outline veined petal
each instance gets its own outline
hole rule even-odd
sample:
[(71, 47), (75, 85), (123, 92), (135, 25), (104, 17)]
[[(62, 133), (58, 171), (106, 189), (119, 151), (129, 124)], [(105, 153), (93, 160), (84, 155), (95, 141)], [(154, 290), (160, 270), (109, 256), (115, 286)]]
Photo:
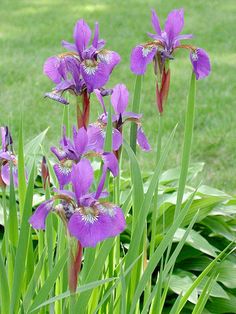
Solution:
[(97, 48), (98, 44), (99, 36), (99, 23), (97, 22), (95, 22), (94, 37), (92, 43), (93, 47), (96, 48)]
[(146, 71), (147, 64), (148, 64), (153, 61), (153, 59), (157, 51), (157, 48), (152, 46), (142, 45), (138, 45), (132, 50), (131, 57), (131, 71), (136, 74), (139, 75), (143, 75)]
[(82, 19), (81, 19), (79, 20), (78, 20), (74, 28), (74, 34), (73, 34), (76, 47), (77, 47), (78, 52), (82, 53), (88, 45), (91, 37), (91, 31), (89, 27), (86, 22)]
[(100, 91), (97, 89), (95, 89), (94, 92), (99, 102), (100, 103), (105, 114), (107, 113), (106, 110), (103, 98)]
[(55, 174), (56, 174), (60, 187), (60, 189), (63, 189), (63, 187), (71, 182), (71, 173), (72, 171), (71, 167), (69, 167), (61, 163), (60, 164), (56, 164), (53, 166)]
[(103, 87), (105, 85), (109, 78), (110, 70), (106, 63), (95, 61), (97, 60), (87, 59), (82, 62), (81, 67), (81, 72), (89, 93), (90, 93), (95, 89)]
[(123, 142), (123, 137), (121, 133), (116, 129), (113, 129), (112, 132), (112, 147), (113, 151), (118, 151)]
[(88, 159), (82, 159), (78, 164), (74, 164), (72, 168), (72, 174), (71, 174), (73, 190), (74, 190), (77, 200), (78, 204), (80, 201), (80, 197), (88, 193), (90, 187), (93, 181), (94, 177), (93, 173), (93, 169)]
[(48, 92), (50, 93), (45, 93), (44, 97), (46, 97), (56, 101), (64, 105), (68, 105), (69, 103), (60, 93), (54, 92)]
[(72, 51), (77, 52), (77, 48), (75, 44), (67, 42), (68, 41), (63, 40), (61, 43), (63, 47), (70, 51)]
[(140, 146), (142, 150), (146, 151), (150, 151), (151, 149), (150, 145), (142, 129), (142, 127), (139, 127), (137, 131), (137, 142), (139, 146)]
[(61, 82), (62, 78), (62, 76), (60, 72), (59, 71), (60, 64), (60, 60), (58, 57), (54, 56), (47, 59), (44, 64), (43, 70), (44, 74), (48, 76), (55, 84), (59, 84)]
[(36, 210), (32, 216), (30, 217), (29, 222), (32, 226), (33, 228), (38, 229), (45, 229), (45, 221), (47, 216), (52, 209), (53, 204), (53, 200), (48, 200), (44, 202), (36, 209)]
[(142, 114), (138, 114), (133, 112), (124, 112), (123, 115), (123, 117), (134, 119), (141, 119), (142, 118)]
[(202, 79), (206, 77), (210, 74), (211, 70), (211, 66), (209, 57), (205, 50), (201, 48), (199, 48), (194, 51), (195, 52), (191, 51), (190, 54), (190, 59), (193, 66), (193, 69), (197, 80)]
[[(2, 166), (1, 171), (1, 176), (4, 183), (8, 186), (10, 186), (10, 165), (11, 164), (7, 163), (6, 164)], [(18, 187), (18, 171), (16, 166), (12, 165), (12, 171), (14, 186), (17, 187)]]
[(109, 169), (112, 173), (115, 178), (118, 174), (119, 170), (118, 161), (114, 154), (110, 152), (104, 152), (102, 155), (102, 156), (104, 163), (104, 167), (105, 169)]
[(177, 9), (170, 12), (165, 23), (165, 31), (167, 34), (168, 38), (170, 42), (177, 36), (179, 35), (182, 30), (184, 26), (184, 10), (182, 9)]
[(83, 247), (95, 247), (97, 243), (98, 243), (108, 238), (113, 237), (119, 234), (124, 230), (126, 225), (124, 216), (122, 210), (117, 206), (113, 204), (104, 205), (102, 203), (92, 208), (89, 207), (81, 209), (80, 212), (75, 213), (70, 219), (68, 224), (68, 228), (72, 236), (76, 237), (81, 243)]
[(63, 159), (67, 158), (67, 156), (66, 152), (63, 151), (58, 149), (55, 147), (51, 147), (51, 152), (56, 156), (59, 161), (63, 160)]
[(77, 153), (78, 157), (85, 153), (87, 150), (88, 140), (88, 136), (86, 131), (84, 127), (80, 128), (77, 132), (75, 127), (73, 127), (73, 136), (76, 153)]
[(104, 138), (103, 131), (99, 126), (89, 125), (87, 130), (88, 140), (88, 151), (102, 152), (103, 150), (104, 142)]
[(102, 62), (106, 64), (109, 68), (110, 73), (111, 73), (114, 67), (120, 62), (121, 58), (119, 54), (117, 52), (104, 49), (101, 49), (97, 55), (98, 59)]
[(152, 9), (152, 24), (154, 29), (159, 36), (161, 36), (161, 29), (158, 16), (157, 15), (154, 9)]
[(129, 93), (125, 85), (123, 84), (118, 84), (113, 88), (113, 92), (111, 96), (111, 102), (114, 109), (115, 113), (120, 114), (122, 115), (128, 105), (129, 97)]

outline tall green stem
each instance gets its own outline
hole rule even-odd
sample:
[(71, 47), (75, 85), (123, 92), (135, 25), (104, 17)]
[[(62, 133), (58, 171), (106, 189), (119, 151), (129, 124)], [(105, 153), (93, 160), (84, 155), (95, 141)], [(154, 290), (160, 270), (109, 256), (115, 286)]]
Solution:
[[(132, 107), (132, 111), (136, 113), (139, 113), (140, 109), (141, 91), (142, 83), (142, 76), (138, 75), (136, 78), (134, 90), (133, 102)], [(136, 152), (136, 145), (137, 129), (137, 125), (134, 123), (131, 124), (130, 133), (130, 145), (135, 154)]]
[(192, 74), (189, 91), (185, 121), (184, 140), (182, 156), (181, 165), (180, 175), (178, 187), (177, 199), (175, 211), (175, 218), (177, 217), (180, 211), (184, 193), (187, 177), (191, 150), (193, 134), (194, 123), (195, 107), (196, 82), (195, 74), (193, 72)]

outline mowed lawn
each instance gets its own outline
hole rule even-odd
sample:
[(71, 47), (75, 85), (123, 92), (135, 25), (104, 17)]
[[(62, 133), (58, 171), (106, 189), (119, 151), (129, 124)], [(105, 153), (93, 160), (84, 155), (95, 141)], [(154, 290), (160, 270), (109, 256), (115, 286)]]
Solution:
[[(108, 88), (121, 81), (128, 86), (132, 98), (132, 92), (135, 78), (129, 69), (129, 58), (132, 47), (136, 44), (148, 40), (146, 32), (152, 31), (150, 19), (150, 11), (152, 7), (156, 9), (163, 24), (169, 11), (175, 8), (183, 7), (185, 11), (185, 26), (184, 33), (193, 33), (195, 36), (192, 43), (200, 47), (204, 47), (210, 54), (212, 65), (212, 75), (204, 81), (197, 82), (196, 122), (192, 157), (192, 161), (204, 161), (206, 164), (203, 175), (203, 182), (235, 194), (236, 186), (236, 132), (235, 128), (236, 120), (236, 52), (235, 25), (236, 5), (235, 0), (161, 1), (153, 0), (149, 1), (137, 0), (118, 1), (108, 0), (99, 1), (83, 0), (66, 1), (46, 0), (37, 1), (11, 0), (0, 0), (0, 47), (1, 51), (0, 70), (0, 124), (10, 124), (16, 140), (20, 114), (23, 113), (26, 139), (30, 139), (41, 131), (50, 126), (47, 138), (47, 146), (58, 141), (63, 107), (59, 104), (43, 98), (43, 94), (51, 89), (54, 85), (42, 74), (42, 67), (46, 58), (64, 51), (60, 44), (62, 38), (71, 42), (74, 24), (78, 18), (84, 18), (92, 28), (95, 21), (99, 21), (100, 25), (101, 36), (106, 39), (108, 49), (116, 50), (122, 56), (122, 61), (113, 73)], [(171, 65), (171, 85), (168, 105), (165, 109), (164, 123), (166, 138), (178, 121), (179, 124), (171, 154), (166, 167), (174, 167), (179, 164), (183, 134), (183, 126), (186, 100), (191, 72), (188, 52), (179, 52)], [(157, 118), (155, 100), (155, 83), (152, 68), (150, 67), (144, 79), (141, 110), (144, 114), (144, 128), (154, 149), (157, 135)], [(151, 170), (153, 165), (154, 155), (142, 153), (140, 157), (144, 168)], [(92, 107), (93, 115), (95, 118), (100, 109), (96, 101), (92, 97)]]

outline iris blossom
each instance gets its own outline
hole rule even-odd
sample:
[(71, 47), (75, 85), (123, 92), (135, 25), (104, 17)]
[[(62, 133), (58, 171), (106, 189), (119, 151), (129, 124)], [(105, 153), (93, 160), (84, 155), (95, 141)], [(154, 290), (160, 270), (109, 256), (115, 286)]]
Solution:
[[(115, 177), (118, 173), (118, 170), (116, 170), (118, 167), (117, 161), (113, 153), (107, 153), (103, 151), (104, 139), (100, 128), (89, 126), (87, 130), (84, 128), (80, 128), (78, 131), (74, 126), (73, 131), (73, 140), (67, 137), (65, 133), (65, 127), (64, 132), (62, 139), (60, 141), (60, 150), (55, 147), (51, 147), (51, 150), (58, 159), (59, 163), (54, 165), (54, 170), (58, 180), (61, 190), (67, 184), (71, 182), (72, 178), (72, 165), (78, 163), (82, 158), (89, 157), (99, 157), (103, 159), (104, 164), (112, 173)], [(114, 138), (116, 139), (117, 135), (115, 134)], [(115, 146), (114, 148), (119, 148), (119, 146)], [(116, 145), (119, 143), (115, 140)], [(120, 143), (121, 146), (121, 140)]]
[[(99, 242), (119, 234), (125, 229), (125, 219), (121, 208), (117, 205), (101, 200), (103, 198), (108, 196), (108, 193), (103, 191), (103, 187), (100, 183), (96, 192), (89, 192), (89, 191), (94, 180), (93, 170), (89, 160), (83, 159), (78, 163), (73, 165), (71, 174), (73, 191), (62, 190), (58, 190), (55, 196), (51, 199), (44, 202), (39, 206), (31, 217), (29, 221), (33, 228), (38, 229), (45, 229), (45, 221), (48, 214), (52, 211), (57, 213), (61, 218), (67, 227), (70, 235), (75, 237), (81, 243), (82, 247), (94, 247)], [(57, 201), (57, 205), (53, 205), (55, 201)], [(57, 200), (61, 200), (59, 204)]]
[(158, 17), (155, 11), (152, 9), (152, 24), (155, 34), (149, 33), (148, 34), (152, 39), (152, 41), (136, 46), (131, 53), (131, 68), (132, 72), (138, 75), (143, 75), (146, 71), (147, 65), (153, 61), (155, 74), (160, 74), (161, 78), (161, 83), (160, 88), (157, 83), (157, 101), (158, 107), (160, 114), (163, 110), (163, 105), (167, 98), (170, 80), (170, 71), (168, 68), (168, 60), (174, 59), (174, 54), (176, 50), (182, 48), (190, 50), (190, 59), (197, 80), (204, 78), (210, 74), (211, 68), (209, 57), (205, 50), (194, 46), (181, 44), (181, 40), (192, 39), (192, 34), (181, 34), (184, 24), (184, 13), (183, 9), (178, 9), (170, 12), (165, 23), (165, 26), (163, 30), (161, 29)]
[(0, 151), (0, 186), (5, 187), (10, 185), (10, 168), (12, 165), (12, 169), (13, 181), (15, 186), (18, 186), (18, 178), (17, 161), (16, 157), (13, 151), (13, 143), (11, 135), (7, 126), (5, 127), (1, 127), (0, 130), (1, 130), (2, 148)]
[(99, 39), (99, 26), (96, 22), (93, 39), (91, 40), (92, 31), (83, 19), (77, 21), (75, 26), (73, 35), (74, 39), (74, 43), (69, 43), (63, 40), (61, 45), (70, 51), (47, 59), (44, 65), (44, 72), (56, 85), (53, 91), (44, 95), (67, 105), (68, 101), (63, 97), (63, 93), (67, 91), (77, 96), (81, 96), (82, 104), (82, 108), (78, 114), (79, 118), (78, 123), (78, 127), (87, 126), (89, 111), (89, 94), (93, 92), (94, 89), (101, 88), (106, 84), (113, 69), (120, 61), (120, 56), (116, 52), (104, 49), (105, 42), (103, 39)]
[[(112, 117), (112, 121), (115, 129), (119, 131), (122, 136), (122, 128), (125, 123), (129, 121), (137, 124), (137, 142), (140, 147), (145, 151), (149, 151), (151, 149), (147, 139), (144, 133), (142, 128), (141, 121), (142, 115), (132, 112), (127, 112), (126, 109), (128, 105), (129, 97), (129, 92), (124, 84), (117, 84), (113, 89), (111, 96), (111, 103), (113, 107), (115, 113)], [(99, 90), (95, 90), (96, 95), (103, 109), (104, 113), (100, 116), (98, 120), (101, 127), (107, 124), (108, 115), (105, 106), (103, 99), (102, 94)]]

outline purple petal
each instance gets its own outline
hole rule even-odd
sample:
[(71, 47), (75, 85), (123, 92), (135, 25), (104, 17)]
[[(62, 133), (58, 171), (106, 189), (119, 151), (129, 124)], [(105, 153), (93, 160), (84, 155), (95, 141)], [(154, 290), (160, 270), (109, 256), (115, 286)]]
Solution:
[(101, 88), (105, 85), (109, 78), (110, 71), (109, 66), (105, 65), (107, 64), (102, 62), (96, 62), (98, 61), (88, 59), (84, 61), (81, 65), (81, 72), (86, 85), (89, 93), (90, 93), (95, 89)]
[(60, 189), (63, 189), (63, 187), (71, 182), (71, 175), (72, 169), (70, 167), (64, 166), (61, 162), (60, 164), (56, 164), (53, 166), (55, 174), (56, 174), (60, 187)]
[(68, 42), (63, 40), (61, 43), (63, 47), (70, 51), (72, 51), (77, 52), (77, 48), (75, 44), (71, 43)]
[(182, 30), (184, 26), (184, 10), (182, 9), (177, 9), (170, 12), (165, 23), (165, 31), (167, 34), (169, 41), (171, 42), (175, 37), (179, 35), (179, 34)]
[(0, 128), (1, 132), (2, 146), (2, 150), (5, 152), (7, 149), (7, 136), (8, 128), (6, 127), (2, 127)]
[(56, 156), (59, 161), (63, 160), (63, 159), (67, 158), (67, 156), (66, 152), (63, 151), (58, 149), (55, 147), (51, 147), (51, 149), (52, 153)]
[[(10, 186), (10, 165), (11, 164), (7, 163), (3, 166), (2, 167), (1, 172), (1, 176), (4, 183), (8, 186)], [(14, 186), (17, 187), (18, 185), (18, 172), (17, 167), (13, 165), (12, 167), (12, 171)]]
[(106, 206), (101, 204), (94, 208), (86, 208), (80, 212), (74, 214), (69, 221), (68, 228), (72, 236), (76, 237), (81, 243), (83, 247), (94, 247), (97, 243), (102, 241), (108, 238), (113, 237), (121, 233), (125, 228), (125, 219), (121, 208), (117, 207), (116, 205), (110, 204)]
[(62, 78), (62, 76), (60, 72), (59, 73), (60, 59), (57, 57), (54, 56), (47, 59), (44, 64), (43, 70), (44, 74), (48, 76), (55, 84), (59, 84), (61, 82)]
[(75, 197), (75, 193), (71, 191), (67, 190), (59, 189), (54, 188), (53, 191), (59, 195), (62, 195), (68, 197), (72, 199), (76, 199)]
[(86, 131), (83, 127), (78, 130), (78, 132), (77, 133), (75, 126), (73, 129), (73, 136), (75, 148), (76, 152), (78, 156), (79, 157), (87, 151), (88, 140), (88, 136)]
[(104, 141), (104, 136), (103, 131), (99, 126), (89, 125), (87, 130), (88, 138), (88, 151), (102, 152), (103, 151)]
[(96, 48), (98, 47), (99, 33), (99, 23), (97, 22), (95, 22), (94, 37), (92, 43), (93, 47)]
[(119, 170), (118, 161), (116, 157), (113, 153), (109, 152), (104, 152), (102, 155), (102, 156), (104, 163), (104, 167), (105, 169), (109, 169), (112, 173), (115, 178), (118, 174)]
[(73, 190), (74, 190), (78, 202), (79, 204), (80, 198), (80, 197), (88, 193), (90, 187), (93, 182), (94, 177), (93, 174), (93, 170), (89, 160), (83, 158), (80, 162), (72, 167), (72, 174), (71, 174)]
[(161, 36), (161, 29), (158, 17), (154, 9), (152, 9), (152, 24), (154, 29), (159, 36)]
[(114, 151), (118, 151), (123, 142), (123, 138), (121, 133), (116, 129), (113, 129), (112, 134), (112, 147)]
[(153, 61), (153, 59), (156, 53), (157, 49), (158, 48), (150, 46), (146, 46), (138, 45), (140, 46), (136, 46), (132, 51), (131, 56), (131, 71), (136, 74), (139, 75), (143, 75), (146, 71), (147, 64), (148, 64)]
[(199, 48), (195, 51), (190, 53), (190, 59), (193, 66), (193, 69), (195, 73), (196, 77), (197, 80), (202, 79), (206, 77), (210, 74), (211, 70), (211, 66), (209, 57), (205, 50)]
[(113, 88), (113, 92), (111, 96), (111, 102), (113, 106), (115, 113), (119, 114), (123, 114), (128, 104), (129, 98), (129, 93), (125, 85), (123, 84), (118, 84)]
[(97, 56), (99, 60), (107, 65), (109, 69), (109, 74), (110, 74), (115, 66), (119, 63), (121, 59), (118, 53), (104, 49), (102, 50), (100, 50)]
[(11, 153), (8, 151), (2, 151), (4, 152), (0, 152), (0, 158), (3, 159), (10, 161), (13, 160), (12, 157)]
[(88, 45), (91, 37), (91, 31), (89, 27), (86, 22), (82, 19), (81, 19), (79, 20), (78, 20), (74, 28), (74, 34), (73, 34), (76, 47), (77, 47), (78, 52), (82, 53)]
[(45, 229), (45, 221), (47, 216), (52, 209), (53, 204), (53, 200), (48, 200), (44, 202), (36, 209), (36, 210), (32, 216), (30, 217), (29, 222), (35, 230), (36, 229)]
[(65, 105), (67, 105), (70, 103), (63, 97), (62, 96), (62, 95), (55, 92), (48, 92), (50, 93), (45, 93), (44, 97), (46, 97), (56, 101)]
[(100, 91), (97, 89), (95, 89), (94, 92), (99, 102), (100, 103), (105, 114), (107, 113), (106, 110), (103, 98)]
[(156, 40), (158, 40), (162, 42), (164, 41), (162, 36), (155, 34), (153, 34), (149, 32), (147, 32), (147, 35), (153, 39)]
[(128, 118), (137, 119), (141, 119), (142, 115), (143, 114), (139, 114), (132, 112), (124, 112), (122, 116)]
[(137, 131), (137, 142), (139, 146), (140, 146), (142, 150), (146, 151), (150, 151), (151, 149), (151, 148), (145, 135), (141, 127), (139, 127)]

